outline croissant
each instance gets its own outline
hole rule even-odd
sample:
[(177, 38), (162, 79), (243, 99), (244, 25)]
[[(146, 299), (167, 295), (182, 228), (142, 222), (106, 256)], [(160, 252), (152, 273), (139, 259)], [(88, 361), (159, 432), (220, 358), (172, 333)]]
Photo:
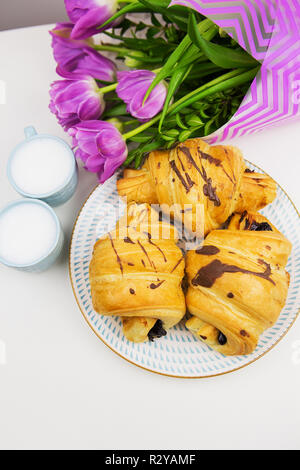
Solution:
[(159, 214), (146, 204), (138, 205), (132, 202), (127, 208), (127, 215), (117, 223), (116, 229), (99, 239), (95, 244), (89, 271), (92, 299), (95, 311), (106, 316), (122, 316), (124, 334), (129, 341), (141, 342), (165, 335), (166, 330), (178, 323), (185, 314), (185, 299), (181, 286), (185, 266), (183, 254), (176, 244), (178, 236), (175, 226), (159, 221)]
[[(123, 177), (117, 184), (119, 195), (127, 198), (127, 202), (133, 201), (141, 203), (160, 204), (162, 211), (181, 221), (184, 213), (184, 224), (187, 229), (200, 237), (221, 226), (233, 212), (241, 213), (245, 210), (257, 211), (273, 201), (276, 196), (276, 185), (270, 177), (248, 171), (241, 153), (237, 148), (230, 146), (210, 146), (201, 139), (191, 139), (170, 150), (152, 152), (149, 156), (141, 170), (125, 170)], [(197, 209), (201, 205), (204, 211), (200, 224)]]
[(202, 248), (188, 252), (186, 259), (186, 267), (189, 285), (186, 299), (187, 309), (193, 315), (186, 323), (186, 327), (203, 341), (216, 350), (226, 355), (244, 355), (253, 352), (258, 344), (259, 336), (276, 322), (281, 311), (286, 301), (289, 284), (289, 274), (285, 270), (292, 245), (267, 219), (260, 214), (245, 212), (241, 215), (234, 215), (229, 222), (227, 230), (214, 230), (207, 237)]

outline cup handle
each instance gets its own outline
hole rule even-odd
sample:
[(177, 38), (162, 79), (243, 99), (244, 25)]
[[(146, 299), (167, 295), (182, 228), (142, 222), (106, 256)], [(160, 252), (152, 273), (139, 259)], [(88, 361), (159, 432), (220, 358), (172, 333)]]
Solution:
[(34, 136), (38, 134), (37, 133), (36, 129), (32, 126), (29, 126), (25, 128), (24, 131), (26, 139), (29, 139)]

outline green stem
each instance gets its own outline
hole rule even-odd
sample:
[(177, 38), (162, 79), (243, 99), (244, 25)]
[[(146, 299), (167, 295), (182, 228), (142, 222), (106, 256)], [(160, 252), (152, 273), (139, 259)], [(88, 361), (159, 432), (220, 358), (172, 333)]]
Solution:
[(102, 51), (115, 52), (119, 54), (126, 55), (131, 52), (133, 52), (129, 49), (111, 45), (94, 45), (93, 48), (98, 51)]
[(189, 99), (201, 92), (227, 80), (242, 74), (240, 73), (245, 71), (241, 69), (237, 69), (225, 74), (224, 74), (217, 78), (209, 82), (186, 95), (179, 100), (175, 103), (169, 108), (169, 113), (171, 112), (171, 108), (173, 108), (176, 104), (176, 107), (184, 103)]
[[(245, 69), (238, 69), (222, 76), (210, 82), (210, 84), (205, 85), (202, 87), (187, 95), (179, 100), (170, 107), (168, 114), (173, 115), (180, 111), (181, 109), (189, 106), (194, 102), (216, 93), (225, 91), (234, 87), (237, 87), (252, 80), (257, 74), (260, 68), (260, 66), (245, 72)], [(210, 85), (209, 87), (206, 85)]]
[(118, 84), (118, 82), (117, 82), (115, 83), (114, 83), (105, 87), (101, 88), (99, 88), (98, 92), (99, 94), (103, 94), (108, 93), (115, 90), (117, 88)]
[[(197, 101), (203, 98), (211, 95), (217, 92), (225, 91), (229, 89), (247, 82), (255, 77), (260, 67), (257, 67), (245, 73), (244, 70), (238, 69), (225, 74), (210, 82), (200, 87), (176, 102), (170, 107), (167, 114), (171, 115), (175, 114), (184, 107), (189, 106), (192, 102)], [(161, 113), (146, 123), (123, 135), (123, 139), (127, 140), (147, 129), (160, 120)]]
[(150, 127), (154, 124), (159, 121), (160, 117), (160, 113), (159, 115), (152, 119), (146, 123), (127, 133), (123, 135), (124, 140), (127, 140), (142, 132)]
[(123, 121), (122, 120), (122, 124), (125, 126), (128, 126), (133, 124), (136, 123), (136, 119), (131, 119), (133, 120)]

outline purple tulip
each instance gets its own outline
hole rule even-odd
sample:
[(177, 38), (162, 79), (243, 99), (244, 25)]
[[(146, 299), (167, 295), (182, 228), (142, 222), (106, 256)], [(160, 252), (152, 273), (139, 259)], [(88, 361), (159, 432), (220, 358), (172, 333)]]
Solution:
[(113, 62), (99, 53), (89, 46), (89, 42), (87, 40), (77, 41), (70, 38), (73, 27), (73, 25), (69, 23), (58, 23), (54, 29), (50, 33), (52, 36), (52, 45), (55, 59), (58, 64), (57, 71), (58, 74), (65, 78), (71, 78), (71, 75), (76, 76), (89, 75), (99, 80), (107, 82), (114, 81), (116, 68)]
[(86, 169), (91, 172), (98, 174), (100, 183), (104, 182), (113, 175), (116, 170), (125, 160), (128, 153), (127, 147), (122, 135), (113, 124), (104, 121), (90, 120), (92, 121), (81, 122), (70, 129), (69, 132), (73, 139), (73, 146), (77, 147), (76, 156), (82, 160)]
[(145, 95), (152, 82), (155, 77), (155, 73), (147, 70), (135, 70), (133, 71), (123, 71), (117, 73), (118, 85), (116, 91), (118, 95), (127, 105), (127, 111), (141, 122), (146, 122), (158, 114), (163, 108), (167, 93), (167, 89), (164, 83), (162, 82), (157, 85), (146, 100), (145, 105), (143, 102)]
[(55, 114), (59, 122), (65, 130), (67, 130), (82, 121), (98, 119), (104, 111), (105, 105), (103, 97), (97, 85), (96, 81), (92, 78), (87, 76), (83, 78), (71, 80), (70, 79), (57, 81), (51, 84), (50, 93), (51, 100), (49, 107), (51, 111)]
[(70, 19), (75, 25), (71, 37), (74, 39), (84, 39), (100, 32), (99, 26), (105, 22), (117, 11), (118, 5), (118, 0), (65, 0), (65, 4), (68, 15)]

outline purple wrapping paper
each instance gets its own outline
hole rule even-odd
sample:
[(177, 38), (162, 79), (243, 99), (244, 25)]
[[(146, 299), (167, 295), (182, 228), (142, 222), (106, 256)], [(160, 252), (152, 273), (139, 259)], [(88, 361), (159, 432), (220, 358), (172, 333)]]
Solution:
[(191, 7), (212, 20), (221, 27), (254, 57), (262, 63), (261, 69), (252, 84), (239, 109), (227, 124), (217, 131), (206, 138), (211, 143), (219, 142), (238, 136), (258, 132), (270, 126), (300, 118), (300, 0), (184, 0), (173, 0), (170, 5), (182, 5)]

